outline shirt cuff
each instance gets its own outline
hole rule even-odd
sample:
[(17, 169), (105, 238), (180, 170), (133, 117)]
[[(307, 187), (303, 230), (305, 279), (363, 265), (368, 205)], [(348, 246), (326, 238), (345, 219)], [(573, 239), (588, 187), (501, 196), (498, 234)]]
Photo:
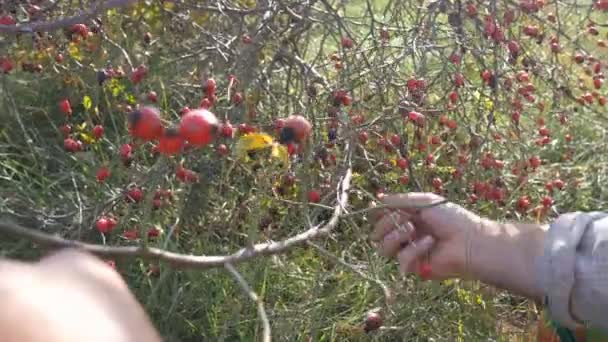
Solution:
[(543, 256), (537, 262), (540, 288), (545, 292), (545, 300), (552, 319), (569, 328), (573, 329), (581, 323), (573, 315), (571, 309), (571, 294), (576, 280), (575, 275), (577, 251), (583, 237), (591, 223), (596, 219), (599, 213), (590, 213), (574, 212), (559, 216), (551, 225), (545, 239)]

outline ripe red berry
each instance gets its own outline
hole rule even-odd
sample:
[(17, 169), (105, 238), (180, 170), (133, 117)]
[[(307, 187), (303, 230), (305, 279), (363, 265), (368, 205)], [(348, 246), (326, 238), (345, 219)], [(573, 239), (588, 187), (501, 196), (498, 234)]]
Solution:
[(515, 111), (511, 114), (511, 118), (514, 123), (519, 123), (521, 117), (521, 113), (519, 111)]
[(70, 134), (72, 129), (71, 125), (67, 124), (63, 124), (65, 125), (60, 126), (60, 129), (64, 136), (66, 137)]
[(313, 203), (317, 203), (320, 202), (321, 198), (321, 197), (320, 193), (316, 190), (312, 190), (308, 192), (308, 201)]
[(408, 160), (404, 158), (401, 158), (397, 160), (397, 166), (403, 170), (406, 170), (408, 167)]
[(436, 178), (433, 178), (432, 183), (433, 187), (437, 190), (438, 190), (442, 189), (443, 185), (443, 184), (442, 180), (438, 177), (434, 177)]
[(518, 42), (514, 40), (510, 40), (507, 44), (508, 49), (510, 53), (513, 57), (517, 57), (519, 54), (520, 50), (520, 46)]
[(363, 131), (359, 133), (358, 137), (361, 144), (366, 144), (369, 138), (369, 136), (367, 132)]
[(523, 33), (531, 37), (537, 37), (539, 33), (539, 29), (537, 26), (533, 25), (529, 25), (525, 27), (524, 26)]
[(280, 132), (280, 142), (284, 144), (288, 143), (293, 142), (301, 143), (306, 141), (312, 131), (312, 126), (310, 122), (304, 117), (300, 115), (292, 115), (285, 120), (284, 125)]
[(15, 25), (16, 23), (16, 21), (12, 15), (9, 14), (5, 14), (0, 16), (0, 24), (3, 25)]
[(186, 106), (182, 108), (179, 113), (178, 113), (180, 117), (189, 112), (190, 110), (190, 108)]
[(119, 154), (122, 159), (126, 159), (131, 157), (132, 155), (133, 149), (131, 145), (129, 144), (122, 144), (119, 150)]
[(408, 119), (416, 123), (420, 126), (422, 126), (424, 125), (425, 117), (424, 115), (418, 112), (414, 111), (410, 111), (408, 114)]
[(219, 144), (216, 149), (218, 154), (222, 155), (223, 156), (227, 155), (229, 152), (229, 148), (224, 144)]
[(523, 212), (527, 211), (531, 203), (529, 197), (524, 195), (525, 196), (520, 197), (517, 202), (517, 209)]
[(184, 141), (182, 136), (181, 136), (177, 127), (172, 127), (165, 130), (159, 140), (158, 149), (159, 152), (166, 155), (173, 155), (177, 154), (181, 152), (184, 145)]
[(0, 58), (0, 69), (1, 69), (3, 73), (7, 74), (11, 72), (13, 70), (14, 66), (12, 60), (5, 56), (1, 57)]
[(458, 92), (454, 91), (453, 91), (448, 94), (448, 98), (451, 103), (456, 103), (458, 99)]
[(234, 129), (232, 124), (228, 121), (221, 125), (221, 129), (220, 131), (222, 136), (226, 138), (232, 138), (234, 134)]
[(141, 65), (136, 68), (137, 69), (132, 70), (132, 72), (130, 78), (133, 83), (136, 84), (140, 83), (147, 74), (149, 72), (148, 71), (146, 67), (147, 66)]
[(547, 195), (542, 198), (542, 205), (547, 208), (552, 206), (553, 202), (553, 200), (551, 196), (550, 196)]
[(139, 231), (136, 229), (131, 229), (123, 232), (123, 238), (125, 238), (127, 240), (136, 240), (139, 236)]
[(401, 142), (401, 139), (399, 135), (397, 134), (393, 134), (390, 138), (391, 143), (396, 146), (399, 146)]
[(405, 174), (401, 176), (400, 175), (399, 182), (399, 183), (403, 185), (407, 185), (409, 182), (409, 176)]
[(490, 82), (493, 75), (491, 71), (489, 70), (484, 70), (483, 72), (482, 70), (481, 76), (482, 80), (487, 84)]
[(387, 27), (382, 27), (380, 31), (380, 35), (382, 39), (382, 40), (387, 41), (390, 39), (390, 35), (389, 31)]
[(543, 126), (539, 128), (538, 132), (540, 136), (546, 137), (550, 135), (550, 133), (549, 129), (544, 126)]
[(243, 101), (243, 94), (239, 92), (236, 92), (232, 97), (232, 102), (237, 105), (241, 104)]
[(195, 182), (198, 180), (198, 176), (194, 171), (190, 170), (187, 169), (180, 165), (177, 169), (176, 172), (176, 176), (180, 181), (185, 182)]
[(202, 109), (197, 110), (193, 110), (182, 116), (180, 124), (180, 133), (183, 138), (191, 144), (197, 146), (204, 146), (210, 143), (218, 130), (219, 122), (216, 116), (208, 110)]
[(242, 123), (237, 126), (237, 130), (239, 134), (243, 135), (252, 133), (256, 131), (255, 127), (252, 126), (246, 123)]
[(145, 106), (128, 114), (129, 128), (130, 134), (135, 137), (148, 141), (157, 139), (161, 136), (163, 129), (160, 117), (160, 112), (156, 107)]
[(89, 31), (88, 27), (84, 24), (73, 24), (70, 30), (72, 34), (78, 34), (81, 38), (86, 39), (88, 36)]
[(152, 102), (156, 103), (158, 99), (157, 97), (157, 93), (154, 91), (149, 91), (147, 95), (148, 100)]
[(157, 237), (159, 236), (161, 232), (160, 229), (156, 228), (157, 227), (153, 227), (149, 229), (147, 235), (148, 233), (148, 237), (152, 238)]
[(72, 114), (72, 110), (70, 102), (68, 99), (63, 99), (59, 104), (60, 109), (64, 115), (71, 116)]
[(352, 39), (351, 39), (348, 37), (342, 37), (341, 42), (342, 47), (345, 49), (351, 49), (353, 46), (354, 45)]
[(101, 125), (97, 125), (93, 127), (92, 133), (95, 138), (98, 139), (102, 138), (104, 133), (104, 127)]
[(603, 79), (602, 79), (598, 77), (599, 78), (595, 78), (593, 81), (595, 89), (600, 89), (602, 85), (603, 81)]
[(529, 157), (529, 162), (530, 166), (534, 169), (538, 168), (541, 164), (541, 161), (539, 157), (538, 156), (534, 156), (530, 158)]
[(464, 76), (460, 73), (456, 73), (454, 76), (454, 83), (455, 87), (459, 88), (460, 87), (464, 86), (465, 80)]
[(65, 139), (64, 140), (64, 149), (68, 152), (75, 152), (79, 151), (81, 147), (81, 143), (72, 138), (67, 138)]
[(144, 195), (142, 189), (137, 187), (133, 187), (133, 188), (128, 189), (125, 195), (125, 200), (128, 202), (133, 202), (137, 203), (142, 201)]
[(478, 12), (477, 9), (476, 5), (470, 2), (468, 4), (467, 2), (466, 8), (467, 14), (471, 17), (472, 17), (476, 16)]
[(250, 35), (244, 34), (241, 39), (242, 43), (245, 44), (250, 44), (252, 43), (252, 39)]
[(110, 170), (106, 167), (104, 166), (99, 169), (96, 174), (96, 178), (97, 182), (101, 183), (105, 181), (111, 174)]
[(212, 102), (206, 97), (202, 99), (200, 105), (199, 103), (199, 108), (203, 109), (207, 109), (211, 108), (212, 104)]
[(112, 217), (102, 216), (97, 220), (95, 225), (96, 225), (97, 230), (101, 233), (108, 233), (112, 231), (115, 227), (117, 225), (117, 221), (113, 218)]
[(212, 97), (215, 93), (216, 89), (216, 81), (212, 78), (208, 78), (210, 79), (207, 79), (203, 87), (203, 91), (207, 94), (208, 97)]
[(564, 188), (565, 184), (561, 179), (555, 179), (553, 182), (553, 186), (559, 190), (562, 190)]
[(419, 262), (418, 274), (423, 280), (427, 280), (431, 278), (432, 274), (432, 267), (430, 263), (426, 262), (421, 262), (420, 264)]

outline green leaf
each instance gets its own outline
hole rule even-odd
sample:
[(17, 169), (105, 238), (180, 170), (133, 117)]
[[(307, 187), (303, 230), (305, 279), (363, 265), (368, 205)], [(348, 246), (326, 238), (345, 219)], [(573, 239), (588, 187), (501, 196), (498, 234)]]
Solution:
[(82, 102), (85, 109), (86, 110), (88, 110), (92, 108), (92, 100), (89, 95), (85, 95), (83, 98), (83, 102)]
[(134, 95), (130, 94), (127, 94), (126, 97), (126, 99), (128, 103), (133, 105), (133, 104), (137, 103), (137, 100)]
[(118, 81), (118, 79), (112, 79), (109, 84), (109, 87), (112, 93), (113, 98), (114, 97), (117, 97), (125, 90), (125, 86)]

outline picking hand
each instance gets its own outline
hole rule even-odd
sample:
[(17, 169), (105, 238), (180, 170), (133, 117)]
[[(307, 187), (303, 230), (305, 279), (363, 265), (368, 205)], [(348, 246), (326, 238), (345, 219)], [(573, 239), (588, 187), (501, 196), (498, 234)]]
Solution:
[(471, 235), (476, 233), (475, 229), (480, 226), (481, 218), (475, 214), (454, 203), (446, 202), (443, 197), (431, 193), (385, 194), (381, 199), (382, 204), (386, 207), (376, 222), (374, 231), (371, 236), (372, 240), (379, 242), (379, 252), (384, 256), (397, 258), (402, 272), (420, 272), (422, 266), (426, 278), (441, 279), (467, 276), (467, 251), (469, 247)]

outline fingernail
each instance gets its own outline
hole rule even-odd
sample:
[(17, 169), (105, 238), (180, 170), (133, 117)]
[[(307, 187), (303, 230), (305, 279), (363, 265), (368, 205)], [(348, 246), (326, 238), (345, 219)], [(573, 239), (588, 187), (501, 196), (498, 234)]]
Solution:
[(432, 246), (434, 244), (435, 240), (431, 235), (427, 235), (420, 239), (419, 244), (421, 248), (428, 248)]

